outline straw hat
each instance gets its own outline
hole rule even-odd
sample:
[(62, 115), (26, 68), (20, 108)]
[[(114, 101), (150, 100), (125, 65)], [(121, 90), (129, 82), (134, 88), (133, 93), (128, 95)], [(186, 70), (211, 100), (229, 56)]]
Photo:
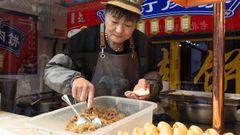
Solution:
[(135, 13), (141, 15), (142, 15), (141, 10), (142, 0), (109, 0), (106, 2), (102, 2), (104, 5), (109, 4), (120, 7), (121, 8), (122, 8)]

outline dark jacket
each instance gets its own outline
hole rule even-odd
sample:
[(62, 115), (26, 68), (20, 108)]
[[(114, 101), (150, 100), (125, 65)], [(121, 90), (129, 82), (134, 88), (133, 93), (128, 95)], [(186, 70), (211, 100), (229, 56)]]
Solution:
[[(68, 48), (64, 54), (59, 54), (53, 57), (46, 66), (45, 71), (45, 83), (51, 88), (61, 93), (71, 93), (71, 83), (73, 79), (79, 76), (84, 77), (90, 81), (96, 65), (100, 50), (100, 25), (84, 29), (69, 39), (68, 40)], [(136, 51), (139, 64), (140, 73), (140, 77), (142, 77), (151, 70), (149, 67), (152, 67), (151, 62), (152, 59), (149, 57), (148, 53), (150, 49), (148, 37), (140, 31), (135, 30), (132, 36), (134, 41), (135, 47), (135, 51)], [(124, 51), (119, 54), (132, 52), (129, 46), (129, 39), (124, 44)], [(106, 47), (105, 51), (109, 53), (118, 54), (109, 47), (106, 41)], [(152, 92), (156, 96), (156, 92)]]

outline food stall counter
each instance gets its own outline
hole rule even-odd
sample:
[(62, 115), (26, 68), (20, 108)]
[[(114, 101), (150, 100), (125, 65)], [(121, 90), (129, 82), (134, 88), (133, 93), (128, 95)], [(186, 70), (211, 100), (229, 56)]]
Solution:
[(3, 111), (0, 111), (0, 134), (3, 135), (53, 135), (55, 134), (51, 133), (34, 128), (28, 126), (27, 121), (31, 118), (29, 117), (12, 113)]

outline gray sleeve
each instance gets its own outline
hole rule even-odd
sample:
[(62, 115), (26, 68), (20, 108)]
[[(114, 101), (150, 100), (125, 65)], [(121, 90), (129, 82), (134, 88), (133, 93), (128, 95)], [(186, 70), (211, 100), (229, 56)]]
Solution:
[(81, 73), (74, 70), (72, 70), (73, 64), (73, 63), (70, 57), (64, 54), (58, 54), (55, 56), (46, 64), (44, 74), (44, 80), (46, 85), (50, 88), (60, 93), (65, 94), (70, 94), (71, 92), (71, 83), (73, 78), (80, 77), (81, 75)]
[(147, 74), (144, 76), (144, 80), (145, 78), (148, 82), (149, 80), (150, 86), (150, 99), (151, 101), (155, 101), (155, 102), (159, 101), (159, 94), (162, 89), (162, 82), (160, 74), (157, 72), (151, 72)]

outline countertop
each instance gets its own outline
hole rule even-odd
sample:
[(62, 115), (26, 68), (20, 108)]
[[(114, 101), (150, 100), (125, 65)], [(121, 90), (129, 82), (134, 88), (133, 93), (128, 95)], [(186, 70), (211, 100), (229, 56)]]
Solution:
[[(31, 117), (24, 116), (2, 111), (0, 111), (0, 134), (3, 135), (55, 135), (51, 132), (41, 131), (41, 130), (34, 128), (28, 125), (28, 121), (30, 118)], [(231, 132), (235, 134), (236, 135), (240, 135), (240, 121), (233, 123), (225, 123), (224, 130), (224, 132)], [(190, 127), (192, 125), (196, 125), (200, 127), (204, 130), (205, 130), (212, 127), (212, 125), (201, 124), (186, 122), (181, 122), (183, 123), (188, 127)]]
[(53, 135), (55, 134), (45, 132), (37, 129), (35, 128), (31, 128), (27, 123), (27, 122), (30, 118), (30, 117), (19, 115), (7, 112), (1, 111), (0, 112), (0, 134), (3, 135)]

